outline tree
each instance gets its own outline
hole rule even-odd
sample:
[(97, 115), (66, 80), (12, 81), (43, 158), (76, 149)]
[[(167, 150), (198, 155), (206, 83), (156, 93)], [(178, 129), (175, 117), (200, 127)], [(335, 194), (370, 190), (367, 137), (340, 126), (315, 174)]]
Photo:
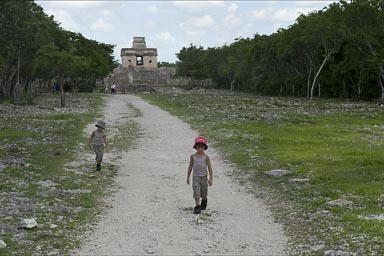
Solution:
[(201, 46), (197, 47), (192, 44), (187, 48), (183, 47), (181, 51), (175, 55), (180, 60), (176, 62), (176, 74), (179, 76), (184, 76), (192, 78), (198, 78), (196, 79), (204, 78), (204, 73), (200, 64), (200, 61), (202, 58), (204, 50)]
[[(349, 59), (355, 59), (361, 63), (365, 63), (364, 67), (371, 67), (368, 69), (374, 69), (377, 77), (377, 83), (381, 91), (380, 96), (381, 100), (384, 100), (384, 63), (382, 57), (384, 53), (384, 46), (382, 43), (384, 39), (384, 13), (383, 15), (384, 5), (383, 1), (376, 0), (362, 1), (358, 1), (354, 0), (349, 3), (342, 1), (341, 5), (344, 10), (344, 21), (346, 25), (346, 38), (355, 49), (354, 54), (349, 55)], [(360, 70), (365, 72), (365, 70), (361, 68)]]
[[(84, 84), (95, 86), (96, 79), (103, 78), (117, 66), (117, 62), (114, 60), (113, 53), (114, 45), (100, 43), (96, 41), (88, 39), (79, 34), (63, 30), (54, 20), (54, 16), (47, 16), (41, 7), (32, 1), (28, 0), (19, 0), (17, 1), (5, 0), (0, 2), (0, 97), (7, 97), (18, 94), (20, 90), (27, 90), (31, 92), (32, 81), (36, 79), (51, 79), (55, 78), (61, 81), (61, 86), (64, 78), (69, 78), (72, 82), (80, 81)], [(63, 92), (61, 105), (65, 105), (65, 100)]]
[(82, 65), (86, 65), (86, 62), (81, 57), (72, 55), (69, 51), (60, 51), (53, 43), (49, 43), (41, 48), (37, 53), (36, 63), (42, 71), (49, 70), (50, 72), (51, 78), (57, 77), (59, 83), (61, 95), (61, 107), (65, 107), (65, 96), (63, 87), (64, 83), (64, 79), (66, 76), (70, 76), (74, 74), (77, 70), (81, 69)]
[(177, 64), (178, 74), (195, 78), (212, 78), (217, 83), (219, 88), (225, 88), (250, 91), (260, 94), (306, 96), (312, 100), (316, 89), (319, 96), (325, 95), (329, 97), (342, 97), (371, 98), (380, 94), (380, 98), (384, 100), (384, 43), (384, 0), (353, 0), (349, 2), (343, 1), (333, 3), (324, 9), (300, 16), (295, 23), (286, 29), (281, 29), (269, 36), (256, 34), (253, 39), (235, 39), (234, 43), (228, 46), (204, 49), (192, 45), (188, 48), (183, 48), (178, 55), (179, 60)]
[(50, 40), (43, 31), (47, 31), (57, 24), (45, 15), (41, 7), (36, 4), (32, 1), (25, 0), (15, 1), (6, 0), (0, 2), (0, 58), (1, 62), (0, 79), (0, 96), (11, 96), (17, 82), (24, 84), (28, 84), (32, 76), (33, 68), (31, 64), (34, 54), (44, 40)]

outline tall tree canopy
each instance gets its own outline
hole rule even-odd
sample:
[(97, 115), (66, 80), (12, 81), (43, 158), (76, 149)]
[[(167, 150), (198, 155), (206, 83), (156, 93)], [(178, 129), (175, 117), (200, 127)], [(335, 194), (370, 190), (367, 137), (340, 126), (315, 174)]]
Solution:
[(211, 78), (216, 82), (218, 87), (253, 92), (264, 95), (275, 95), (298, 96), (311, 98), (315, 96), (328, 97), (367, 99), (384, 99), (384, 23), (384, 0), (352, 0), (333, 3), (324, 9), (299, 16), (294, 24), (286, 29), (281, 29), (270, 35), (261, 35), (255, 34), (254, 38), (236, 39), (234, 43), (220, 47), (204, 49), (203, 47), (192, 45), (188, 48), (183, 48), (177, 56), (179, 60), (176, 64), (179, 75), (195, 78)]
[[(32, 0), (2, 0), (0, 4), (0, 97), (9, 97), (28, 87), (35, 79), (44, 80), (49, 84), (52, 79), (57, 80), (62, 90), (64, 79), (71, 80), (72, 84), (76, 84), (78, 90), (92, 90), (95, 86), (96, 79), (103, 78), (118, 65), (113, 56), (114, 45), (101, 43), (86, 38), (80, 34), (62, 29), (52, 16), (46, 15), (41, 7)], [(66, 103), (62, 101), (62, 105)]]

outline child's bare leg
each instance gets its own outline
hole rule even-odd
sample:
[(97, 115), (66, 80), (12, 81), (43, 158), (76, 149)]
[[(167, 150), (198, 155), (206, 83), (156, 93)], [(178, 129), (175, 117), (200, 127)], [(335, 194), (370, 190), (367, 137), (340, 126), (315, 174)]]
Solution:
[(200, 204), (200, 198), (195, 198), (195, 202), (196, 206), (199, 206)]

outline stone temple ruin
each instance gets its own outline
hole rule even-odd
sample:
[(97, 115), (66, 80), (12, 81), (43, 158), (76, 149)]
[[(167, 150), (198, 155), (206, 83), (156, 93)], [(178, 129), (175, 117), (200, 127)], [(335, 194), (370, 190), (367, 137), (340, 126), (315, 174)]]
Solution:
[(157, 68), (157, 48), (146, 48), (145, 37), (134, 37), (132, 48), (122, 48), (121, 52), (122, 66), (127, 69), (129, 66), (137, 67), (150, 68)]
[(110, 85), (115, 82), (118, 93), (126, 93), (144, 91), (150, 91), (154, 90), (154, 87), (169, 84), (172, 77), (175, 73), (175, 68), (158, 68), (157, 63), (157, 48), (147, 48), (146, 46), (145, 37), (134, 37), (133, 40), (132, 48), (121, 48), (121, 58), (122, 64), (104, 79), (104, 85)]
[(172, 67), (158, 67), (157, 62), (157, 48), (147, 48), (146, 46), (145, 37), (134, 37), (133, 40), (132, 48), (121, 48), (121, 65), (113, 70), (101, 83), (105, 86), (109, 86), (113, 83), (115, 83), (117, 93), (131, 93), (147, 91), (146, 92), (154, 91), (158, 88), (165, 85), (170, 86), (199, 87), (204, 88), (213, 88), (215, 85), (212, 79), (208, 79), (198, 80), (186, 77), (180, 77), (174, 78), (176, 71), (176, 69)]

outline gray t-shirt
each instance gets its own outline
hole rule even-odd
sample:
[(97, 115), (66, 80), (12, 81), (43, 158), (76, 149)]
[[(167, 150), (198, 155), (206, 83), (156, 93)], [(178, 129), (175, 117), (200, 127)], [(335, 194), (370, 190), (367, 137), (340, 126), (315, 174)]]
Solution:
[(97, 132), (99, 131), (95, 131), (93, 132), (92, 143), (95, 145), (102, 145), (104, 144), (104, 140), (105, 134), (103, 133)]
[(207, 164), (206, 155), (204, 154), (200, 157), (196, 152), (193, 156), (193, 176), (207, 176), (208, 172), (207, 171)]

